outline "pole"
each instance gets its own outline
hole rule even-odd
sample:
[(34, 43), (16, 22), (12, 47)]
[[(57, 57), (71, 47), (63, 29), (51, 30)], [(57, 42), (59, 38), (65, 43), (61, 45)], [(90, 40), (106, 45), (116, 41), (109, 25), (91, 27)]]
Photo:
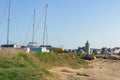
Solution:
[(48, 44), (48, 40), (47, 27), (47, 12), (48, 4), (46, 4), (46, 9), (45, 18), (44, 27), (43, 40), (43, 45), (45, 45), (45, 39), (46, 37), (47, 46)]
[(33, 33), (32, 42), (34, 42), (34, 35), (35, 31), (34, 33), (35, 27), (35, 19), (36, 9), (34, 9), (34, 15), (33, 26)]
[(10, 5), (11, 7), (10, 3), (11, 5), (11, 0), (9, 0), (9, 4), (8, 13), (8, 22), (7, 35), (7, 45), (9, 45), (9, 34), (10, 22)]

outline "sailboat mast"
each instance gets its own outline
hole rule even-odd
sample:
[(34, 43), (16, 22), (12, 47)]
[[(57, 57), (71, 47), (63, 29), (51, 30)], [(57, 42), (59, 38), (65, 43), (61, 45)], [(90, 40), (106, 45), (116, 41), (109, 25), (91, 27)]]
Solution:
[(9, 43), (9, 33), (10, 21), (10, 10), (11, 4), (11, 0), (9, 0), (9, 4), (8, 13), (8, 21), (7, 34), (7, 46)]
[(47, 27), (47, 12), (48, 4), (46, 4), (46, 10), (45, 17), (44, 28), (43, 41), (43, 45), (45, 45), (45, 39), (46, 37), (47, 46), (48, 44), (48, 40)]
[(34, 15), (33, 26), (33, 33), (32, 42), (34, 42), (34, 35), (35, 31), (34, 33), (35, 27), (35, 19), (36, 9), (34, 9)]

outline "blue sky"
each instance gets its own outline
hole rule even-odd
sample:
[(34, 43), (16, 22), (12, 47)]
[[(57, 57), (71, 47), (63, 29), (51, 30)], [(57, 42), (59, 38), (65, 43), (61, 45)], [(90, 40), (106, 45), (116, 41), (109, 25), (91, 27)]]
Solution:
[[(36, 28), (38, 27), (37, 31), (36, 29), (35, 42), (36, 40), (40, 46), (42, 43), (44, 21), (44, 17), (43, 15), (40, 22), (40, 18), (42, 14), (45, 7), (46, 3), (48, 3), (48, 9), (47, 22), (49, 38), (48, 39), (50, 44), (54, 46), (66, 48), (76, 48), (79, 46), (83, 46), (88, 39), (91, 44), (91, 47), (94, 48), (109, 47), (113, 47), (120, 46), (120, 36), (119, 38), (120, 30), (120, 4), (119, 6), (120, 0), (11, 0), (11, 9), (10, 28), (10, 39), (11, 43), (15, 43), (26, 44), (30, 41), (31, 41), (32, 36), (33, 12), (35, 8), (36, 10), (36, 20), (35, 24)], [(0, 0), (0, 38), (0, 44), (5, 43), (6, 43), (6, 33), (7, 25), (8, 5), (8, 0)]]

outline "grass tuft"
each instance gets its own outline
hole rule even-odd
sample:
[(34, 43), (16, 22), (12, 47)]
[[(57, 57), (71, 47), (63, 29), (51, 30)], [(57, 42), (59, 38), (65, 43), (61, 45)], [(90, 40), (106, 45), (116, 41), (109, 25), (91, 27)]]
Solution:
[(84, 73), (77, 72), (76, 74), (79, 76), (83, 76), (90, 77), (90, 76)]

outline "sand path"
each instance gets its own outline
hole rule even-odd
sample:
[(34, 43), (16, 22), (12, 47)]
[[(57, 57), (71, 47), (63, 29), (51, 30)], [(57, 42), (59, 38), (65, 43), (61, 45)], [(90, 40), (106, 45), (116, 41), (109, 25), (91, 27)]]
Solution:
[(120, 60), (116, 60), (118, 61), (114, 60), (100, 59), (95, 59), (97, 60), (87, 61), (90, 62), (90, 68), (84, 69), (85, 68), (77, 69), (73, 69), (69, 67), (57, 67), (53, 69), (49, 70), (51, 72), (59, 76), (60, 77), (58, 77), (54, 80), (58, 80), (58, 78), (61, 80), (120, 80)]

